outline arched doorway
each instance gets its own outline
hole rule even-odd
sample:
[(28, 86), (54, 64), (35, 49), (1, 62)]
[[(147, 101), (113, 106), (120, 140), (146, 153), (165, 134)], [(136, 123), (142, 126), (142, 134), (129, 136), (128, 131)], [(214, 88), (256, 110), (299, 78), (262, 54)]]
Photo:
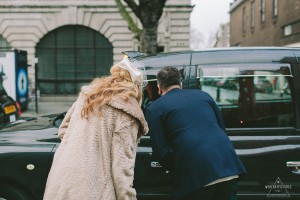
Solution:
[(87, 27), (75, 25), (70, 25), (61, 27), (50, 32), (38, 43), (37, 48), (38, 65), (37, 76), (37, 81), (41, 94), (76, 94), (80, 90), (81, 86), (90, 82), (92, 78), (108, 74), (113, 61), (113, 49), (111, 43), (101, 34)]

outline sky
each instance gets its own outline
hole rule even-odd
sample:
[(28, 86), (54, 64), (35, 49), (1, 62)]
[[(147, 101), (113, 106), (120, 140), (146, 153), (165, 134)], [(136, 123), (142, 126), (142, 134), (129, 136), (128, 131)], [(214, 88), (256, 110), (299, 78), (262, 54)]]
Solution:
[(204, 40), (202, 45), (203, 47), (207, 47), (209, 42), (210, 35), (214, 34), (218, 30), (219, 26), (223, 23), (229, 22), (229, 12), (230, 4), (235, 0), (191, 0), (191, 5), (195, 5), (191, 14), (190, 21), (190, 23), (191, 29), (195, 29), (201, 33), (203, 40)]

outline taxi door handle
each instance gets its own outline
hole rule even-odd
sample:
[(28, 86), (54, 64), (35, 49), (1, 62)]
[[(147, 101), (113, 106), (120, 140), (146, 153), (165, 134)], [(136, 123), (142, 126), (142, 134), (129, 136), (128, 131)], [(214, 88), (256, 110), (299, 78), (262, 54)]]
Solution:
[(300, 161), (288, 161), (290, 162), (286, 162), (286, 166), (292, 171), (292, 173), (296, 174), (300, 174)]
[[(156, 168), (162, 168), (162, 164), (161, 166), (160, 163), (156, 161), (152, 161), (154, 162), (151, 162), (151, 167)], [(165, 172), (164, 170), (165, 174), (169, 174), (170, 172), (171, 171), (167, 170)], [(1, 199), (0, 198), (0, 200), (1, 200)]]
[(158, 168), (158, 167), (162, 167), (159, 162), (153, 161), (155, 162), (151, 162), (151, 167)]

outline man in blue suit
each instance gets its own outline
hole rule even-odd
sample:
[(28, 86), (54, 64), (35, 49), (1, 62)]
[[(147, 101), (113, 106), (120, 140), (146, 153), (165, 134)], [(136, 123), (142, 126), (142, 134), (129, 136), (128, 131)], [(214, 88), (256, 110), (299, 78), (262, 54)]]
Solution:
[(175, 67), (164, 67), (157, 75), (158, 86), (161, 97), (159, 98), (146, 108), (145, 114), (149, 127), (149, 132), (152, 142), (153, 154), (163, 166), (169, 167), (174, 166), (172, 170), (174, 175), (174, 199), (187, 200), (227, 200), (236, 198), (236, 187), (238, 178), (246, 172), (245, 168), (237, 155), (231, 142), (225, 132), (224, 122), (220, 111), (215, 102), (209, 94), (199, 90), (181, 90), (181, 74)]

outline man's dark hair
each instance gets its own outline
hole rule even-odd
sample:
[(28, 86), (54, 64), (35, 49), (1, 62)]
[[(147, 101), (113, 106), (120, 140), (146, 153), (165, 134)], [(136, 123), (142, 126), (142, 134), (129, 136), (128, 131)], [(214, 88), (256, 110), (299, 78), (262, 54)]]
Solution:
[(181, 85), (181, 75), (179, 71), (179, 70), (174, 67), (171, 67), (167, 66), (169, 67), (165, 67), (160, 70), (157, 75), (157, 81), (161, 88), (164, 90), (171, 86), (176, 85)]

